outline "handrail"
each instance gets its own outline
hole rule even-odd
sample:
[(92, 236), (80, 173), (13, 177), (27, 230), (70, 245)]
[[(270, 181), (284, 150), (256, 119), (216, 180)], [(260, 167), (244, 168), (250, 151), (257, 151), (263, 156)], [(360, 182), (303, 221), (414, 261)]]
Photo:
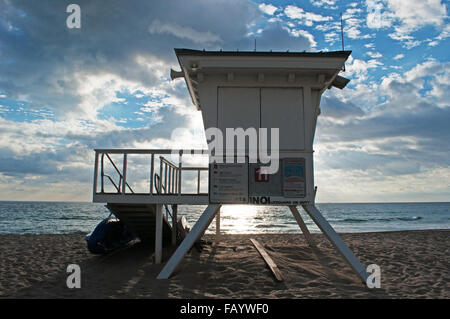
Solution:
[[(125, 187), (123, 184), (124, 179), (122, 174), (115, 164), (113, 160), (111, 158), (108, 153), (102, 153), (101, 162), (102, 191), (103, 193), (104, 191), (104, 180), (103, 182), (105, 175), (110, 180), (116, 189), (119, 194), (120, 192), (120, 188), (122, 185), (122, 189), (127, 186), (131, 192), (131, 193), (135, 193), (131, 187), (128, 183), (129, 182), (125, 182)], [(119, 186), (116, 185), (110, 176), (104, 173), (104, 158), (105, 154), (108, 159), (118, 174), (119, 176)]]
[(194, 149), (186, 150), (164, 149), (94, 149), (94, 151), (99, 153), (120, 154), (166, 154), (164, 155), (170, 154), (199, 155), (209, 155), (209, 149)]
[[(150, 186), (148, 196), (157, 195), (182, 195), (182, 172), (188, 171), (197, 172), (197, 189), (196, 193), (200, 195), (201, 177), (201, 171), (208, 171), (209, 167), (183, 166), (182, 155), (184, 154), (191, 155), (208, 154), (208, 150), (165, 150), (119, 149), (96, 149), (94, 176), (94, 195), (98, 193), (105, 194), (105, 178), (110, 181), (114, 190), (111, 194), (115, 193), (125, 195), (127, 191), (136, 195), (135, 191), (128, 182), (127, 175), (128, 170), (127, 165), (127, 154), (150, 155)], [(160, 156), (159, 171), (156, 175), (155, 163), (154, 159), (156, 153), (163, 154), (179, 155), (177, 165), (164, 156)], [(123, 165), (120, 169), (112, 159), (111, 154), (123, 154)], [(105, 156), (111, 165), (114, 173), (109, 175), (105, 173), (105, 166), (108, 165), (105, 160)], [(101, 179), (101, 191), (97, 192), (97, 174)], [(116, 172), (119, 180), (117, 184), (114, 180)]]
[(160, 159), (168, 165), (176, 169), (179, 169), (176, 165), (171, 162), (164, 157), (162, 156), (160, 156)]
[[(104, 177), (106, 176), (111, 182), (116, 189), (119, 194), (120, 192), (120, 188), (118, 187), (110, 176), (106, 174), (103, 174), (103, 178)], [(120, 181), (119, 184), (120, 186)]]
[[(184, 150), (180, 149), (118, 149), (115, 148), (111, 149), (94, 149), (94, 151), (98, 153), (121, 154), (164, 154), (166, 155), (171, 154), (176, 155), (180, 154), (187, 155), (210, 155), (210, 151), (207, 149), (188, 149)], [(313, 150), (285, 149), (279, 151), (279, 153), (290, 153), (294, 152), (309, 153), (313, 153)]]
[[(154, 173), (155, 181), (155, 186), (157, 194), (160, 194), (159, 189), (159, 187), (158, 180), (160, 184), (161, 183), (160, 179), (161, 180), (160, 176), (156, 173)], [(161, 188), (164, 189), (164, 193), (165, 192), (165, 188), (164, 185), (161, 185)]]
[[(111, 158), (108, 153), (104, 153), (101, 155), (106, 155), (120, 177), (120, 181), (124, 182), (124, 178), (123, 175), (117, 167)], [(127, 185), (132, 194), (133, 193), (134, 193), (133, 189), (130, 186), (126, 181), (125, 183), (126, 187)], [(124, 186), (122, 182), (122, 190)], [(119, 185), (120, 187), (120, 182)]]
[[(157, 181), (158, 179), (161, 184), (160, 177), (157, 173), (154, 174), (155, 180), (155, 186), (157, 194), (159, 194), (159, 185), (157, 185)], [(167, 205), (168, 204), (163, 204), (166, 210), (166, 214), (167, 214), (172, 218), (173, 218), (172, 214), (169, 209)], [(164, 186), (162, 184), (161, 187), (165, 190)], [(166, 217), (167, 219), (167, 216)]]
[(161, 175), (164, 167), (164, 183), (162, 182), (163, 177), (159, 175), (160, 182), (160, 186), (158, 189), (164, 188), (164, 193), (175, 194), (179, 193), (178, 185), (175, 185), (174, 181), (179, 178), (180, 172), (179, 167), (174, 164), (164, 157), (160, 155), (160, 171)]

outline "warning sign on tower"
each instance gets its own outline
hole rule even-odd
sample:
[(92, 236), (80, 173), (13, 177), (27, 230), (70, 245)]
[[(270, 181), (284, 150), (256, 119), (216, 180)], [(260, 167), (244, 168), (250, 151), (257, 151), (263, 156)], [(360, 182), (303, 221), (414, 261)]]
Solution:
[(302, 158), (295, 159), (283, 159), (283, 193), (284, 197), (295, 197), (300, 198), (306, 196), (305, 177), (305, 160)]
[(248, 203), (248, 163), (212, 163), (210, 166), (210, 203), (217, 203), (230, 204), (235, 203)]

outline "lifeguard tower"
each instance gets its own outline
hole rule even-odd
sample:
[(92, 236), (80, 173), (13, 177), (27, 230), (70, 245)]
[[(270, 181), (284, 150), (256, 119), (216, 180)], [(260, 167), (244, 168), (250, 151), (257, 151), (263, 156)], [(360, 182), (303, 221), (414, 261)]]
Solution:
[[(205, 131), (216, 129), (222, 132), (224, 151), (211, 154), (210, 150), (193, 151), (153, 150), (96, 150), (94, 185), (94, 202), (105, 202), (116, 215), (133, 224), (136, 229), (142, 226), (142, 216), (147, 216), (147, 225), (155, 228), (155, 253), (157, 262), (161, 260), (161, 247), (164, 234), (173, 240), (176, 223), (177, 204), (208, 204), (206, 209), (158, 275), (159, 279), (168, 279), (191, 247), (202, 235), (219, 212), (222, 204), (248, 204), (288, 206), (309, 244), (313, 245), (309, 232), (296, 206), (301, 206), (338, 250), (365, 283), (368, 275), (365, 268), (317, 209), (314, 202), (316, 190), (314, 183), (313, 156), (313, 143), (321, 96), (324, 91), (333, 87), (344, 88), (349, 80), (338, 75), (351, 52), (345, 51), (310, 53), (304, 52), (251, 52), (205, 51), (182, 49), (174, 49), (182, 71), (171, 71), (172, 79), (184, 78), (193, 103), (202, 114)], [(150, 154), (150, 191), (145, 194), (134, 193), (126, 180), (127, 154)], [(121, 169), (114, 165), (119, 175), (119, 182), (112, 194), (104, 191), (104, 180), (114, 181), (103, 172), (104, 159), (111, 161), (110, 153), (123, 153), (123, 164)], [(230, 146), (226, 141), (236, 140), (234, 134), (238, 128), (247, 133), (252, 129), (256, 130), (258, 143), (232, 144), (231, 149), (238, 155), (229, 160), (228, 153)], [(209, 167), (183, 167), (182, 154), (207, 154), (215, 159), (210, 161)], [(182, 194), (182, 171), (198, 171), (198, 190), (196, 194)], [(179, 153), (178, 165), (170, 162), (160, 156), (159, 176), (155, 167), (155, 153), (170, 154)], [(260, 158), (261, 141), (268, 140), (267, 152), (278, 155), (271, 158), (272, 164)], [(203, 171), (208, 171), (208, 193), (200, 193), (200, 176)], [(168, 205), (172, 205), (172, 226), (162, 212), (164, 207), (169, 213)], [(138, 217), (128, 209), (134, 205), (147, 213)], [(263, 170), (274, 164), (278, 168), (275, 172), (267, 173)], [(97, 191), (99, 176), (101, 180), (101, 190)], [(279, 144), (275, 145), (269, 142), (278, 138)], [(261, 129), (267, 129), (267, 134), (261, 134)], [(249, 133), (246, 140), (252, 139)], [(220, 217), (215, 220), (220, 223)]]

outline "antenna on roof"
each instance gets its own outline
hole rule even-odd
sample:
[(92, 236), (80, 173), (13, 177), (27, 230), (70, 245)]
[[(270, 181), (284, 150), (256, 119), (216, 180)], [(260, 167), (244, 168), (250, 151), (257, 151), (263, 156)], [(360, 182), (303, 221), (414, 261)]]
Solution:
[[(340, 14), (340, 18), (341, 34), (342, 50), (342, 51), (346, 50), (344, 48), (344, 39), (343, 26), (342, 11)], [(345, 63), (344, 61), (343, 68), (344, 73), (345, 71)]]
[(343, 30), (343, 26), (342, 11), (340, 14), (340, 18), (341, 34), (342, 50), (343, 52), (344, 50), (344, 39)]

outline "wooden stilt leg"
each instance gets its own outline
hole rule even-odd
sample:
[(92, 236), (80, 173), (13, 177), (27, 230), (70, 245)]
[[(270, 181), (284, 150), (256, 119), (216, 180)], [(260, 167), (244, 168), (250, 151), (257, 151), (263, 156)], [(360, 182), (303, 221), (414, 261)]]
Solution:
[(304, 204), (302, 206), (316, 224), (344, 258), (363, 281), (365, 284), (367, 279), (368, 274), (365, 268), (362, 264), (332, 227), (315, 206), (314, 204)]
[(311, 235), (299, 212), (296, 207), (297, 206), (289, 206), (289, 210), (290, 209), (300, 228), (307, 242), (310, 246), (314, 246)]

